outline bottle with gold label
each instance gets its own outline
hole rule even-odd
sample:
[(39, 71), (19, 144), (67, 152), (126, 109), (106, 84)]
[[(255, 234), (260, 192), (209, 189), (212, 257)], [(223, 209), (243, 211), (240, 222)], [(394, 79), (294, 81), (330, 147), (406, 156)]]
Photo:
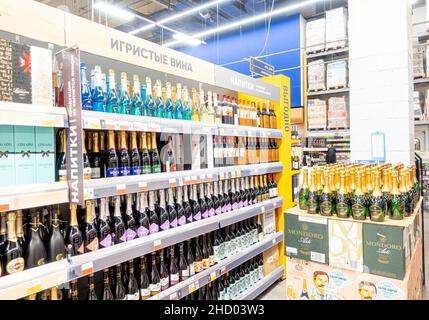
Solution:
[(310, 185), (307, 198), (307, 212), (310, 214), (318, 214), (320, 211), (319, 203), (318, 198), (316, 186), (317, 181), (316, 180), (316, 172), (314, 168), (311, 172), (311, 178)]
[(326, 178), (324, 188), (320, 198), (320, 214), (324, 216), (331, 216), (333, 215), (335, 210), (333, 200), (333, 194), (331, 190), (331, 183), (333, 176), (332, 171), (328, 172)]
[(67, 175), (66, 154), (66, 130), (64, 129), (60, 129), (58, 133), (58, 139), (59, 151), (57, 155), (56, 166), (56, 170), (57, 174), (56, 181), (67, 181)]
[(403, 219), (404, 215), (404, 204), (403, 204), (398, 186), (397, 179), (397, 171), (392, 169), (391, 174), (391, 181), (392, 185), (391, 194), (391, 219), (398, 220), (399, 220)]
[(71, 255), (76, 255), (84, 253), (83, 240), (82, 234), (79, 228), (77, 218), (77, 205), (73, 203), (71, 204), (70, 205), (70, 228), (69, 233), (68, 242), (70, 246)]
[(382, 192), (384, 200), (385, 208), (385, 215), (390, 217), (391, 213), (391, 193), (390, 170), (388, 169), (384, 169), (382, 170), (383, 178), (383, 183)]
[[(321, 194), (323, 193), (322, 174), (322, 169), (316, 167), (317, 184), (316, 188), (317, 192), (317, 196), (318, 202), (320, 201)], [(320, 203), (319, 202), (319, 207), (320, 207)]]
[[(336, 185), (337, 173), (337, 169), (332, 169), (330, 172), (330, 186), (331, 200), (333, 208), (333, 210), (332, 214), (335, 214), (336, 212), (337, 191)], [(339, 190), (339, 185), (338, 188)]]
[(191, 99), (192, 105), (192, 120), (195, 121), (202, 121), (201, 112), (200, 114), (200, 109), (198, 101), (198, 96), (197, 92), (195, 88), (192, 88), (192, 95)]
[(385, 209), (386, 211), (386, 201), (380, 188), (380, 171), (378, 170), (374, 170), (374, 181), (373, 190), (371, 198), (371, 201), (369, 209), (370, 219), (373, 221), (380, 222), (384, 221), (384, 218), (386, 214)]
[(406, 183), (408, 194), (409, 199), (410, 203), (410, 210), (411, 214), (413, 213), (416, 205), (417, 204), (413, 201), (415, 200), (414, 195), (413, 188), (411, 180), (412, 171), (411, 167), (408, 167), (406, 170), (407, 173), (406, 178)]
[(86, 202), (86, 217), (85, 221), (84, 242), (84, 248), (85, 252), (91, 252), (99, 249), (99, 240), (97, 234), (97, 230), (94, 221), (93, 212), (92, 214), (93, 205), (92, 201), (88, 200)]
[(362, 189), (362, 178), (364, 174), (360, 171), (356, 171), (356, 189), (353, 196), (352, 203), (352, 215), (353, 219), (358, 220), (365, 220), (367, 215), (367, 211), (365, 195), (363, 190)]
[(400, 172), (400, 195), (403, 208), (403, 213), (406, 218), (412, 214), (411, 207), (411, 201), (407, 187), (407, 176), (408, 174), (407, 169), (401, 169)]
[(340, 175), (340, 185), (336, 200), (336, 208), (337, 216), (343, 218), (347, 218), (349, 217), (351, 212), (348, 210), (350, 209), (349, 204), (349, 196), (347, 191), (346, 182), (346, 176), (344, 172), (343, 171)]
[(25, 265), (26, 269), (36, 267), (45, 264), (47, 261), (47, 255), (44, 244), (40, 236), (39, 227), (38, 217), (38, 213), (34, 209), (31, 210), (30, 235), (30, 239), (27, 248), (25, 258)]
[(83, 177), (86, 181), (86, 179), (91, 179), (92, 173), (91, 169), (91, 165), (89, 159), (86, 149), (85, 145), (85, 141), (86, 131), (83, 131), (82, 136), (82, 140), (83, 158)]
[(16, 233), (16, 212), (8, 212), (7, 217), (7, 240), (4, 251), (2, 259), (3, 265), (5, 269), (3, 272), (5, 274), (12, 274), (18, 272), (23, 271), (25, 266), (23, 255), (23, 248), (19, 244), (18, 239)]
[(303, 181), (300, 189), (299, 196), (299, 208), (302, 210), (307, 210), (308, 208), (307, 204), (309, 187), (308, 186), (308, 168), (304, 167), (306, 168), (303, 168)]

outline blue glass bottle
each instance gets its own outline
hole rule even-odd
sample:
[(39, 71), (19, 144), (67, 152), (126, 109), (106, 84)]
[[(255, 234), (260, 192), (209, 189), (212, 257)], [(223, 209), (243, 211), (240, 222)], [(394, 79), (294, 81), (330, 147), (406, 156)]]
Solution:
[(141, 86), (141, 91), (142, 109), (142, 116), (146, 116), (148, 115), (148, 111), (147, 110), (145, 100), (146, 102), (146, 85), (142, 83)]
[(166, 84), (166, 92), (165, 111), (165, 117), (169, 119), (172, 119), (174, 115), (174, 104), (172, 99), (171, 84), (172, 83), (168, 82)]
[(119, 106), (118, 111), (118, 113), (123, 114), (130, 114), (131, 108), (131, 101), (127, 88), (128, 87), (127, 80), (127, 75), (125, 72), (121, 72), (121, 94)]
[[(87, 80), (86, 73), (86, 68), (87, 70), (86, 64), (82, 62), (80, 65), (80, 69), (81, 89), (81, 97), (82, 109), (85, 110), (92, 110), (91, 91), (90, 87)], [(60, 73), (59, 76), (60, 78)]]
[(152, 90), (151, 79), (148, 77), (146, 77), (146, 87), (147, 91), (146, 93), (145, 108), (147, 112), (147, 116), (155, 117), (156, 116), (155, 111), (155, 103), (152, 94)]
[(165, 107), (164, 103), (162, 99), (162, 90), (161, 81), (158, 80), (156, 83), (156, 94), (157, 96), (155, 102), (155, 116), (159, 118), (165, 118)]
[(92, 110), (94, 111), (103, 112), (105, 111), (105, 107), (104, 103), (105, 99), (104, 94), (102, 87), (102, 75), (100, 66), (95, 66), (94, 71), (94, 87), (92, 90)]
[(118, 93), (116, 89), (116, 85), (115, 74), (113, 69), (109, 69), (108, 86), (108, 91), (106, 107), (106, 111), (112, 113), (117, 113), (118, 109), (119, 100)]
[(184, 108), (182, 102), (182, 92), (181, 85), (179, 82), (177, 85), (177, 99), (175, 103), (174, 112), (175, 110), (174, 117), (176, 119), (180, 119), (178, 120), (184, 119)]
[(183, 118), (186, 120), (192, 120), (192, 110), (189, 101), (189, 95), (187, 87), (185, 85), (183, 95), (183, 106), (184, 114)]
[(134, 83), (133, 84), (133, 96), (131, 104), (131, 114), (134, 115), (138, 116), (142, 115), (142, 110), (143, 106), (141, 97), (140, 96), (140, 83), (138, 75), (134, 75), (133, 78)]

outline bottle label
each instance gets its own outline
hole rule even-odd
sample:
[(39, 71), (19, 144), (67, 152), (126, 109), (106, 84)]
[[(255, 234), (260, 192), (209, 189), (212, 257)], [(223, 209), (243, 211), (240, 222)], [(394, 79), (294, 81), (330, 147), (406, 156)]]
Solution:
[[(322, 203), (320, 205), (321, 214), (326, 215), (331, 215), (332, 213), (332, 202), (328, 200), (324, 200), (326, 201), (322, 201)], [(308, 205), (306, 202), (306, 209), (308, 209)]]
[(174, 218), (170, 223), (170, 227), (172, 228), (177, 227), (177, 222), (178, 224), (177, 219), (178, 218)]
[(374, 221), (380, 220), (384, 220), (384, 213), (382, 207), (376, 204), (372, 204), (369, 209), (370, 213), (371, 220), (376, 220)]
[(119, 170), (119, 176), (129, 176), (130, 174), (130, 167), (126, 166), (124, 167), (120, 167)]
[(98, 249), (99, 247), (99, 242), (97, 237), (95, 237), (86, 247), (88, 251), (94, 251)]
[(92, 171), (90, 167), (84, 167), (83, 170), (83, 179), (91, 179), (92, 174), (91, 170)]
[(161, 223), (160, 229), (163, 230), (168, 230), (170, 228), (170, 224), (168, 220), (166, 221), (162, 224)]
[(11, 274), (23, 271), (24, 269), (25, 264), (24, 263), (24, 258), (20, 257), (18, 258), (16, 258), (8, 262), (6, 266), (6, 270), (8, 274)]
[(151, 172), (154, 173), (160, 173), (161, 171), (161, 165), (159, 164), (155, 165), (154, 164), (151, 168)]
[[(338, 202), (336, 206), (337, 215), (340, 217), (348, 217), (348, 206), (346, 202)], [(311, 203), (309, 198), (308, 205), (308, 212), (311, 213), (317, 213), (315, 210), (317, 206), (317, 201), (314, 199), (313, 198)], [(310, 212), (310, 207), (312, 210), (312, 212)]]
[(202, 218), (205, 219), (208, 217), (208, 210), (205, 210), (202, 214)]
[(231, 207), (231, 203), (228, 203), (226, 206), (226, 212), (227, 212), (231, 211), (232, 205)]
[(142, 168), (142, 174), (150, 174), (151, 172), (151, 166), (149, 165), (143, 165)]
[(112, 238), (111, 234), (108, 234), (104, 239), (100, 241), (100, 247), (110, 247), (112, 244)]
[(194, 263), (194, 267), (195, 273), (198, 273), (202, 271), (203, 267), (203, 262), (201, 261), (195, 261)]
[(135, 231), (129, 228), (129, 229), (126, 230), (126, 241), (129, 241), (135, 239), (137, 234)]
[(186, 224), (186, 220), (185, 216), (181, 216), (178, 220), (178, 225), (181, 226)]
[(222, 209), (221, 206), (220, 206), (216, 208), (215, 213), (217, 215), (221, 214), (222, 213)]
[(179, 281), (179, 273), (174, 273), (176, 274), (171, 274), (170, 277), (170, 281), (171, 285), (177, 284)]
[(138, 291), (132, 294), (127, 294), (127, 296), (126, 300), (140, 300), (139, 297), (139, 293)]
[(137, 229), (137, 235), (139, 238), (145, 236), (149, 234), (149, 229), (145, 227), (141, 226)]
[(210, 217), (215, 216), (215, 209), (214, 208), (210, 208), (208, 215)]
[(114, 168), (107, 168), (106, 171), (106, 176), (109, 177), (118, 177), (119, 175), (119, 169), (116, 167), (112, 167)]
[(161, 278), (160, 280), (161, 290), (163, 291), (167, 289), (168, 289), (169, 285), (169, 277), (165, 277), (167, 278)]
[(201, 220), (201, 212), (196, 212), (198, 213), (194, 214), (193, 219), (194, 220), (196, 221)]
[(150, 296), (150, 289), (148, 288), (144, 289), (141, 289), (140, 292), (141, 300), (145, 300), (149, 298)]
[(210, 262), (209, 258), (205, 258), (207, 259), (203, 259), (202, 262), (202, 269), (204, 270), (209, 268), (210, 266)]
[(131, 167), (131, 175), (140, 175), (141, 173), (141, 167), (139, 166), (134, 166), (136, 167)]
[(127, 240), (127, 234), (125, 231), (122, 235), (122, 236), (119, 237), (120, 242), (126, 242)]
[(97, 179), (101, 177), (100, 172), (100, 168), (96, 167), (92, 167), (91, 170), (91, 178), (93, 179)]
[(353, 218), (358, 219), (365, 219), (365, 213), (364, 206), (358, 203), (356, 203), (352, 205), (352, 208)]
[(159, 226), (156, 224), (154, 223), (150, 225), (150, 234), (153, 234), (158, 232), (159, 230)]
[(161, 290), (161, 285), (160, 283), (152, 284), (152, 282), (149, 286), (149, 290), (151, 293), (151, 295), (153, 295), (160, 292)]
[(180, 276), (182, 281), (187, 279), (189, 276), (189, 270), (187, 269), (185, 270), (181, 270), (180, 272)]
[(191, 276), (195, 275), (195, 264), (193, 263), (188, 265), (188, 270), (189, 276)]

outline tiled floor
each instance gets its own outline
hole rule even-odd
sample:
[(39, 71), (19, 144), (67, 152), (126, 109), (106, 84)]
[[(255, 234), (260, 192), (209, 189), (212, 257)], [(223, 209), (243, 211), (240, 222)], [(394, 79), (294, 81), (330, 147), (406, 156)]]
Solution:
[[(426, 282), (426, 286), (423, 292), (423, 300), (429, 300), (429, 240), (429, 211), (426, 211), (424, 217), (424, 226), (425, 228), (424, 233), (425, 247), (424, 245), (425, 255), (425, 266)], [(258, 297), (258, 300), (286, 300), (286, 282), (287, 281), (283, 280), (272, 285), (265, 293)]]

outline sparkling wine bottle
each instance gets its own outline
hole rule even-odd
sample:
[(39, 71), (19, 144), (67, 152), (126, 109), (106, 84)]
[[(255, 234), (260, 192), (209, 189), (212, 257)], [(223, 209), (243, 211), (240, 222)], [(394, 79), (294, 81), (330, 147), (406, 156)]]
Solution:
[(161, 292), (161, 282), (160, 284), (161, 279), (160, 276), (156, 262), (156, 253), (152, 251), (152, 261), (151, 276), (149, 288), (150, 292), (150, 295), (153, 296)]
[(150, 234), (153, 234), (159, 231), (160, 223), (159, 217), (155, 209), (155, 195), (154, 191), (150, 191), (149, 194), (149, 214), (150, 230)]
[(140, 265), (140, 294), (141, 300), (145, 300), (149, 298), (150, 298), (151, 294), (150, 289), (150, 282), (148, 274), (147, 275), (146, 259), (143, 255), (140, 260), (141, 260)]
[(182, 187), (183, 193), (183, 204), (184, 212), (186, 220), (186, 223), (189, 223), (193, 221), (193, 208), (190, 203), (188, 196), (188, 185), (187, 187), (186, 185)]
[(179, 281), (183, 281), (189, 278), (189, 271), (188, 264), (184, 255), (184, 244), (183, 242), (179, 244)]
[(170, 264), (169, 268), (170, 278), (170, 285), (173, 286), (179, 283), (180, 279), (179, 268), (177, 267), (176, 260), (174, 256), (174, 251), (175, 249), (173, 245), (170, 249)]
[(31, 231), (25, 256), (25, 268), (27, 269), (42, 265), (47, 262), (47, 254), (42, 240), (39, 232), (38, 213), (33, 208), (31, 211), (31, 216), (30, 229)]
[(77, 205), (75, 204), (70, 204), (70, 228), (69, 235), (68, 239), (71, 246), (71, 253), (72, 255), (76, 255), (84, 253), (84, 247), (82, 234), (78, 226), (77, 217)]
[(100, 212), (99, 233), (99, 244), (100, 248), (110, 247), (112, 244), (112, 236), (110, 226), (108, 220), (108, 216), (110, 216), (111, 215), (107, 212), (109, 211), (108, 200), (107, 198), (101, 198), (100, 201)]
[(148, 196), (146, 192), (138, 194), (139, 207), (138, 214), (138, 224), (137, 233), (138, 237), (143, 237), (149, 234), (150, 230), (150, 223), (149, 212), (150, 214), (148, 203)]
[(103, 285), (102, 300), (114, 300), (114, 297), (110, 287), (110, 280), (109, 273), (109, 269), (104, 269), (103, 272)]
[(85, 231), (84, 242), (85, 252), (91, 252), (99, 249), (99, 241), (96, 228), (94, 224), (93, 215), (93, 205), (92, 201), (88, 200), (85, 202), (86, 206), (86, 210)]
[(187, 222), (192, 222), (193, 219), (194, 220), (196, 221), (201, 220), (201, 209), (200, 204), (198, 200), (197, 189), (197, 185), (193, 185), (192, 188), (192, 192), (190, 200), (190, 204), (192, 208), (192, 219), (191, 221), (187, 220), (189, 221)]
[(159, 190), (159, 211), (160, 223), (160, 227), (161, 231), (168, 230), (170, 227), (170, 222), (169, 217), (166, 206), (165, 197), (165, 191), (166, 190), (163, 189)]
[(183, 204), (182, 195), (183, 192), (181, 187), (180, 186), (175, 189), (176, 191), (176, 199), (175, 208), (177, 215), (177, 223), (180, 227), (181, 226), (186, 224), (186, 220), (185, 211)]
[(164, 254), (164, 250), (163, 248), (160, 252), (160, 279), (161, 291), (165, 291), (166, 290), (170, 287), (169, 276), (169, 272), (165, 264), (164, 258), (165, 258)]
[(208, 209), (207, 204), (205, 200), (204, 185), (205, 184), (200, 184), (199, 187), (199, 203), (201, 211), (201, 218), (203, 219), (208, 218)]
[(127, 194), (126, 197), (126, 208), (124, 216), (125, 229), (126, 237), (126, 241), (130, 241), (136, 238), (137, 237), (136, 226), (136, 222), (134, 216), (132, 202), (132, 194)]
[(178, 223), (176, 207), (175, 206), (173, 192), (173, 188), (169, 188), (168, 191), (168, 195), (167, 193), (168, 198), (167, 211), (169, 218), (170, 227), (173, 228), (177, 227)]
[(127, 288), (127, 300), (140, 300), (140, 296), (139, 287), (136, 279), (134, 273), (134, 261), (129, 259), (128, 264), (129, 268)]
[(116, 267), (116, 279), (115, 292), (116, 300), (127, 300), (126, 291), (123, 283), (121, 274), (122, 270), (122, 267), (119, 263)]
[(206, 186), (205, 191), (206, 189), (205, 200), (208, 210), (208, 216), (211, 217), (215, 215), (215, 210), (214, 203), (212, 197), (213, 194), (212, 185), (211, 183), (207, 183)]
[(126, 241), (126, 231), (124, 221), (123, 221), (120, 209), (121, 203), (120, 196), (115, 196), (114, 199), (114, 222), (113, 220), (114, 228), (114, 240), (115, 244), (121, 243)]
[(65, 241), (60, 229), (59, 216), (58, 218), (59, 212), (57, 208), (53, 213), (52, 227), (52, 231), (48, 243), (48, 250), (47, 250), (49, 262), (52, 262), (64, 259), (65, 257)]

